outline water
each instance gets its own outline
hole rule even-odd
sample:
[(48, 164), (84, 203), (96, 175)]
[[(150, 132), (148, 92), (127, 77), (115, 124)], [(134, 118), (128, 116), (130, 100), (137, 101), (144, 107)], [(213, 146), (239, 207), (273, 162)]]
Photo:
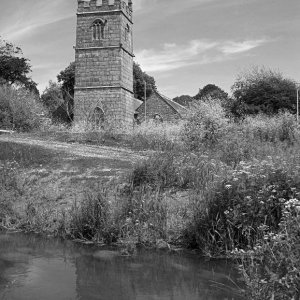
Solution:
[(232, 267), (224, 261), (208, 262), (196, 255), (188, 254), (183, 255), (175, 254), (169, 254), (153, 251), (141, 251), (134, 257), (126, 257), (120, 256), (118, 251), (76, 244), (69, 241), (43, 238), (33, 235), (16, 234), (0, 232), (0, 300), (66, 300), (73, 299), (88, 300), (92, 299), (103, 300), (204, 300), (240, 299), (232, 291), (221, 289), (221, 285), (232, 285), (226, 276), (237, 276)]

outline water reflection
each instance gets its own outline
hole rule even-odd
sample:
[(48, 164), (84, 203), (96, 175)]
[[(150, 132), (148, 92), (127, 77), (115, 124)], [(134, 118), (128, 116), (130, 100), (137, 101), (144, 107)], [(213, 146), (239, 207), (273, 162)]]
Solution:
[(222, 291), (213, 287), (213, 281), (229, 285), (227, 276), (235, 274), (231, 267), (224, 262), (206, 262), (194, 255), (168, 255), (158, 252), (145, 251), (141, 252), (135, 257), (121, 257), (118, 252), (110, 249), (100, 250), (98, 248), (79, 245), (69, 242), (40, 238), (32, 235), (12, 234), (0, 234), (0, 300), (68, 299), (93, 300), (91, 299), (120, 300), (194, 300), (239, 299), (228, 291)]

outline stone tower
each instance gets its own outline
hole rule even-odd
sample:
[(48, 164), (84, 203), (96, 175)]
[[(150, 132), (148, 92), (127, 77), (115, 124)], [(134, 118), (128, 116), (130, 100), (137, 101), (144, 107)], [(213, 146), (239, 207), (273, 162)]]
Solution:
[(122, 126), (126, 124), (132, 124), (134, 114), (133, 79), (133, 40), (132, 29), (133, 25), (132, 20), (132, 0), (78, 0), (77, 23), (75, 54), (76, 71), (75, 76), (74, 115), (75, 121), (88, 120), (99, 125), (105, 120), (113, 124), (118, 124)]

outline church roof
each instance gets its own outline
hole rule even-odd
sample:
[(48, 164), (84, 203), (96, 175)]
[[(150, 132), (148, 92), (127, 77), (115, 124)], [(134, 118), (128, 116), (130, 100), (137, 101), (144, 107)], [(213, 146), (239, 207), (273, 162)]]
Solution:
[(159, 91), (154, 90), (153, 92), (155, 93), (164, 101), (170, 106), (178, 113), (183, 117), (187, 114), (188, 111), (187, 108), (174, 101), (158, 92)]
[(142, 105), (140, 104), (144, 104), (142, 103), (144, 102), (136, 98), (133, 98), (134, 106), (134, 110), (137, 110), (138, 107)]

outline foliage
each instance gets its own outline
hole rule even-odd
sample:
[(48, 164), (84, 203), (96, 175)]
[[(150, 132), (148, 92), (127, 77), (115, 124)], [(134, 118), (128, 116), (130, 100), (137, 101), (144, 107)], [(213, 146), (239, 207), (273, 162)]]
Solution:
[(110, 242), (114, 238), (112, 228), (110, 228), (110, 209), (108, 201), (105, 193), (97, 192), (99, 193), (90, 192), (86, 192), (85, 200), (80, 204), (75, 203), (70, 214), (71, 214), (70, 223), (70, 233), (73, 238), (85, 239), (90, 240), (98, 241), (103, 240), (106, 242)]
[(116, 221), (119, 225), (120, 231), (120, 237), (126, 240), (133, 240), (137, 243), (154, 245), (158, 239), (167, 239), (167, 203), (164, 195), (160, 193), (159, 189), (154, 190), (146, 186), (140, 186), (142, 187), (127, 190), (123, 195), (124, 200), (122, 202), (119, 209), (119, 213)]
[(58, 82), (61, 83), (61, 87), (64, 94), (64, 99), (68, 94), (69, 96), (74, 97), (75, 76), (75, 62), (71, 62), (68, 67), (67, 67), (63, 70), (57, 75)]
[(269, 159), (265, 161), (241, 162), (238, 167), (213, 185), (213, 189), (206, 191), (205, 195), (206, 201), (198, 204), (200, 209), (196, 213), (187, 233), (188, 238), (194, 246), (196, 245), (201, 249), (206, 249), (207, 252), (222, 253), (233, 250), (236, 248), (247, 249), (251, 249), (261, 238), (259, 227), (264, 225), (274, 232), (278, 231), (280, 222), (283, 214), (282, 209), (282, 205), (283, 199), (289, 199), (294, 196), (294, 190), (300, 188), (300, 178), (297, 170), (294, 174), (289, 174), (289, 172)]
[(264, 115), (250, 116), (246, 117), (243, 123), (242, 123), (244, 134), (248, 135), (252, 139), (257, 141), (266, 142), (274, 142), (272, 143), (281, 142), (286, 142), (290, 144), (294, 143), (297, 138), (297, 125), (295, 117), (289, 113), (280, 113), (272, 117)]
[(181, 148), (180, 136), (178, 135), (184, 123), (180, 122), (176, 124), (160, 123), (151, 120), (147, 122), (144, 122), (140, 125), (134, 127), (133, 131), (127, 133), (126, 138), (128, 143), (133, 149), (140, 150), (149, 150), (149, 149), (161, 151), (168, 151)]
[(293, 194), (286, 198), (281, 198), (281, 203), (282, 215), (278, 230), (274, 231), (266, 225), (261, 225), (258, 229), (261, 233), (262, 238), (258, 240), (255, 246), (250, 250), (246, 251), (238, 250), (233, 251), (234, 256), (239, 258), (241, 264), (240, 268), (246, 283), (246, 294), (248, 299), (256, 300), (263, 299), (280, 299), (284, 300), (295, 299), (299, 299), (300, 295), (300, 249), (299, 245), (300, 239), (300, 212), (299, 189), (293, 188)]
[(38, 94), (37, 85), (33, 80), (27, 76), (31, 71), (31, 67), (27, 58), (21, 57), (22, 53), (21, 49), (6, 41), (0, 38), (0, 83), (14, 84), (22, 86), (37, 94)]
[(15, 173), (16, 175), (16, 167), (14, 163), (0, 163), (0, 230), (2, 226), (7, 226), (12, 223), (16, 223), (13, 217), (14, 215), (13, 206), (16, 199), (19, 193), (17, 186), (16, 178)]
[(219, 100), (211, 100), (213, 101), (195, 103), (193, 107), (190, 110), (190, 114), (185, 125), (182, 133), (183, 139), (185, 143), (190, 150), (198, 150), (202, 147), (210, 147), (217, 143), (222, 136), (224, 128), (225, 128), (229, 121), (226, 117), (226, 114)]
[(147, 98), (151, 96), (152, 92), (152, 90), (156, 90), (156, 86), (155, 79), (147, 74), (147, 73), (142, 71), (140, 65), (134, 62), (133, 67), (133, 81), (134, 97), (138, 99), (143, 100), (144, 98), (144, 84), (146, 81), (146, 96)]
[(227, 100), (228, 96), (228, 94), (219, 87), (213, 84), (208, 84), (201, 89), (200, 89), (197, 95), (193, 97), (195, 98), (193, 99), (205, 101), (213, 99), (217, 99), (222, 101), (222, 102)]
[(16, 89), (10, 86), (0, 86), (0, 126), (5, 128), (10, 129), (21, 131), (28, 131), (39, 128), (41, 124), (41, 115), (43, 114), (43, 110), (36, 95), (32, 93), (25, 89)]
[(282, 110), (286, 110), (292, 113), (296, 113), (296, 86), (294, 81), (283, 77), (282, 73), (261, 67), (255, 67), (238, 75), (236, 81), (232, 87), (233, 95), (236, 100), (235, 109), (239, 108), (244, 114), (256, 114), (260, 113), (269, 114), (275, 114)]
[(45, 107), (46, 107), (50, 114), (51, 114), (64, 102), (62, 93), (60, 85), (52, 81), (49, 81), (49, 86), (44, 90), (42, 95), (41, 96), (41, 101)]
[(183, 96), (176, 97), (172, 100), (178, 103), (183, 106), (187, 106), (188, 107), (195, 99), (192, 97), (188, 95), (181, 95)]

